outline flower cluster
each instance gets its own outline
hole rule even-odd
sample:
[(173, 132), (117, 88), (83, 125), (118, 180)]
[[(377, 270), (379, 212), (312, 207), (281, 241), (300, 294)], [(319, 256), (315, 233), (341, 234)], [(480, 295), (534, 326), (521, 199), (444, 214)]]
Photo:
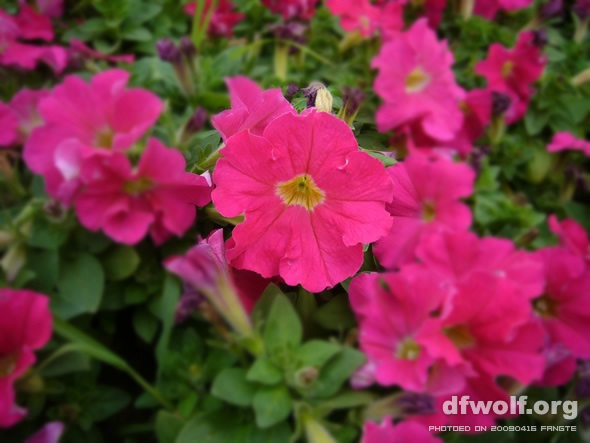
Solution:
[(185, 161), (182, 154), (165, 146), (154, 138), (149, 139), (136, 167), (132, 164), (128, 155), (161, 114), (162, 103), (155, 95), (145, 90), (126, 87), (129, 77), (127, 72), (115, 69), (96, 75), (89, 84), (75, 76), (69, 76), (37, 103), (38, 112), (43, 123), (33, 130), (24, 147), (24, 158), (29, 168), (44, 177), (47, 193), (64, 204), (74, 206), (82, 224), (90, 230), (101, 230), (120, 243), (136, 244), (149, 232), (156, 243), (161, 243), (173, 235), (181, 236), (194, 222), (196, 214), (195, 205), (202, 206), (210, 201), (210, 183), (207, 177), (185, 172)]

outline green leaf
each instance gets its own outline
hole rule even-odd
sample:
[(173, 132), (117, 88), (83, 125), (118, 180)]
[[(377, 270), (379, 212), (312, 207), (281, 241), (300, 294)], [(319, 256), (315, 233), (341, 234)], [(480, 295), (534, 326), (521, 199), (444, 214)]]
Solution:
[(256, 423), (261, 428), (267, 428), (284, 420), (289, 416), (292, 408), (292, 402), (288, 391), (284, 384), (276, 387), (265, 387), (258, 390), (254, 396), (253, 405), (256, 415)]
[(211, 391), (213, 395), (233, 405), (246, 407), (252, 404), (253, 397), (255, 392), (255, 386), (246, 380), (246, 370), (239, 368), (226, 368), (214, 380)]
[(372, 393), (361, 391), (347, 391), (338, 394), (335, 396), (317, 403), (317, 406), (323, 409), (329, 410), (340, 409), (349, 409), (367, 405), (375, 401), (377, 397)]
[(139, 310), (134, 313), (133, 318), (133, 322), (134, 328), (139, 337), (143, 339), (148, 344), (152, 342), (154, 338), (158, 328), (159, 324), (158, 320), (147, 310)]
[(120, 411), (130, 404), (131, 400), (130, 395), (123, 390), (107, 386), (100, 386), (92, 395), (90, 400), (84, 410), (84, 412), (90, 416), (94, 422), (99, 422), (104, 420)]
[(41, 250), (31, 249), (27, 251), (27, 262), (26, 267), (35, 273), (34, 279), (29, 282), (29, 286), (33, 289), (39, 290), (41, 292), (48, 293), (53, 291), (58, 281), (59, 273), (59, 255), (58, 251), (49, 249)]
[(65, 223), (59, 223), (48, 220), (46, 217), (38, 217), (34, 219), (30, 237), (29, 237), (27, 242), (29, 246), (45, 249), (57, 249), (68, 239), (69, 231)]
[(140, 258), (136, 250), (132, 247), (119, 245), (108, 252), (102, 261), (107, 279), (114, 281), (122, 280), (132, 275), (136, 270), (140, 263)]
[(136, 41), (139, 42), (143, 42), (148, 41), (152, 39), (152, 33), (147, 29), (142, 27), (140, 28), (132, 28), (124, 30), (121, 34), (121, 37), (126, 40)]
[(298, 316), (292, 304), (286, 296), (282, 294), (277, 294), (270, 311), (263, 335), (265, 345), (268, 352), (274, 353), (295, 348), (301, 343), (302, 337), (302, 326)]
[(342, 385), (365, 361), (365, 356), (361, 352), (349, 347), (344, 347), (340, 353), (339, 353), (324, 366), (315, 382), (311, 387), (309, 393), (309, 397), (324, 398), (332, 396), (338, 392)]
[(162, 291), (160, 308), (162, 325), (162, 331), (156, 349), (156, 356), (158, 363), (158, 374), (161, 375), (161, 370), (167, 354), (170, 338), (174, 324), (174, 318), (180, 297), (181, 291), (178, 279), (171, 275), (167, 274), (164, 281), (164, 285)]
[(270, 283), (267, 287), (256, 304), (253, 310), (251, 316), (259, 329), (263, 323), (267, 319), (273, 304), (275, 300), (278, 295), (284, 295), (280, 289), (273, 283)]
[(304, 344), (296, 350), (295, 354), (298, 359), (299, 367), (301, 368), (309, 366), (312, 366), (319, 369), (330, 359), (342, 349), (339, 345), (319, 340), (312, 340)]
[(265, 357), (259, 357), (250, 368), (247, 374), (247, 380), (267, 385), (273, 385), (279, 382), (283, 379), (283, 373)]
[(339, 294), (315, 312), (314, 318), (317, 323), (323, 327), (330, 330), (344, 330), (356, 325), (356, 320), (354, 315), (352, 312), (347, 296), (343, 294)]
[(97, 259), (90, 255), (85, 253), (80, 253), (73, 260), (62, 262), (61, 266), (57, 297), (52, 298), (52, 311), (64, 319), (68, 319), (84, 313), (95, 313), (100, 305), (103, 293), (104, 281), (104, 274), (101, 266)]
[(156, 414), (155, 428), (155, 432), (159, 443), (174, 443), (184, 424), (183, 420), (175, 414), (162, 410), (161, 410)]

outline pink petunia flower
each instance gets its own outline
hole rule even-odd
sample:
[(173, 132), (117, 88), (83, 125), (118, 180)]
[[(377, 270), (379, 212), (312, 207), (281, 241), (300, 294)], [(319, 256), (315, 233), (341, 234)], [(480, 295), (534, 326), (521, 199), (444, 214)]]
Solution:
[[(439, 283), (438, 279), (430, 273), (413, 268), (406, 268), (399, 273), (377, 274), (361, 274), (353, 280), (349, 288), (349, 294), (352, 308), (359, 321), (359, 340), (361, 349), (366, 353), (370, 363), (374, 368), (374, 377), (378, 384), (385, 386), (398, 385), (405, 389), (420, 392), (425, 390), (432, 383), (433, 373), (439, 371), (448, 372), (438, 357), (433, 357), (424, 346), (422, 334), (424, 326), (434, 313), (443, 311), (445, 303), (454, 294), (451, 285)], [(455, 383), (455, 389), (462, 389), (462, 378)]]
[[(5, 122), (0, 116), (0, 127), (4, 127), (6, 132), (4, 141), (0, 137), (0, 146), (9, 146), (24, 143), (35, 128), (43, 124), (43, 120), (38, 111), (38, 105), (41, 100), (49, 95), (49, 91), (45, 90), (30, 90), (25, 88), (20, 90), (12, 99), (8, 106), (0, 104), (0, 114), (2, 114), (1, 108), (5, 107)], [(10, 127), (13, 127), (12, 137), (6, 137), (10, 133)]]
[(39, 105), (39, 110), (45, 124), (34, 130), (24, 146), (24, 158), (30, 170), (44, 176), (47, 192), (67, 205), (80, 185), (78, 180), (82, 158), (102, 151), (105, 155), (109, 150), (120, 151), (130, 148), (152, 126), (159, 116), (163, 105), (158, 97), (146, 90), (126, 88), (130, 74), (123, 70), (111, 69), (94, 76), (90, 84), (75, 76), (67, 76), (63, 83), (55, 88), (49, 97), (43, 99)]
[(253, 332), (251, 323), (248, 313), (252, 310), (254, 302), (258, 299), (270, 281), (266, 280), (264, 285), (259, 283), (265, 281), (257, 274), (247, 271), (240, 271), (237, 275), (234, 269), (229, 266), (226, 260), (225, 246), (222, 229), (218, 229), (209, 235), (207, 239), (202, 239), (183, 256), (176, 256), (166, 259), (165, 266), (168, 270), (179, 276), (199, 292), (204, 295), (233, 328), (243, 336), (248, 336)]
[(166, 147), (156, 139), (150, 138), (136, 168), (133, 168), (128, 158), (120, 152), (115, 152), (110, 155), (93, 155), (83, 160), (80, 172), (80, 178), (83, 189), (74, 202), (77, 215), (82, 225), (93, 232), (101, 229), (117, 242), (133, 245), (143, 239), (148, 231), (156, 244), (161, 244), (172, 235), (181, 236), (190, 228), (196, 217), (196, 206), (203, 206), (210, 202), (211, 186), (207, 177), (185, 172), (185, 160), (180, 152)]
[[(542, 328), (532, 319), (530, 302), (516, 288), (513, 284), (486, 271), (473, 272), (466, 280), (455, 284), (457, 291), (450, 302), (451, 308), (437, 318), (431, 319), (423, 327), (421, 338), (423, 345), (434, 358), (442, 358), (449, 365), (459, 368), (462, 374), (467, 378), (483, 374), (493, 377), (509, 376), (524, 384), (528, 384), (540, 378), (543, 372), (545, 359), (540, 350), (545, 342), (545, 335)], [(437, 332), (444, 331), (444, 335)]]
[(369, 0), (327, 0), (326, 5), (332, 14), (340, 17), (340, 23), (343, 29), (350, 32), (357, 31), (364, 37), (368, 37), (374, 34), (378, 27), (381, 18), (380, 9), (372, 4)]
[(487, 271), (499, 278), (513, 284), (524, 297), (530, 299), (538, 296), (542, 293), (545, 283), (543, 262), (534, 254), (517, 249), (511, 240), (491, 237), (480, 238), (471, 232), (459, 231), (431, 232), (424, 235), (416, 250), (416, 255), (428, 270), (454, 282), (464, 281), (477, 271)]
[(12, 16), (0, 9), (0, 66), (7, 66), (30, 70), (35, 69), (39, 62), (43, 62), (49, 65), (56, 73), (60, 73), (67, 65), (67, 51), (59, 46), (49, 45), (36, 45), (25, 42), (29, 40), (36, 39), (48, 41), (52, 40), (54, 35), (50, 20), (46, 17), (37, 13), (30, 6), (24, 5), (17, 16)]
[(363, 262), (363, 244), (371, 243), (388, 232), (391, 225), (391, 219), (384, 206), (392, 197), (392, 184), (382, 164), (368, 155), (359, 151), (355, 137), (346, 123), (329, 114), (311, 110), (300, 116), (287, 113), (268, 124), (261, 138), (245, 130), (229, 139), (215, 170), (214, 180), (217, 187), (212, 196), (214, 204), (223, 216), (232, 217), (245, 214), (245, 221), (233, 230), (235, 245), (227, 250), (228, 261), (237, 268), (255, 271), (265, 277), (280, 275), (289, 286), (299, 284), (313, 293), (335, 285), (356, 273)]
[(526, 112), (533, 90), (531, 86), (542, 74), (547, 61), (538, 46), (534, 44), (534, 34), (530, 31), (519, 34), (517, 42), (514, 48), (509, 50), (497, 43), (491, 44), (487, 59), (479, 62), (475, 68), (475, 72), (486, 78), (488, 83), (488, 89), (507, 95), (511, 100), (511, 105), (506, 114), (506, 121), (511, 124), (523, 117)]
[(429, 28), (425, 19), (420, 19), (409, 30), (384, 45), (371, 65), (380, 71), (375, 82), (374, 89), (385, 102), (377, 112), (377, 123), (380, 131), (387, 131), (416, 120), (420, 122), (425, 133), (432, 137), (442, 140), (451, 140), (462, 126), (463, 118), (459, 105), (466, 95), (456, 82), (451, 67), (453, 63), (453, 54), (448, 48), (447, 43), (438, 41), (435, 33)]
[(434, 436), (429, 432), (427, 428), (420, 424), (415, 422), (407, 421), (401, 422), (393, 425), (390, 418), (387, 418), (380, 424), (369, 422), (365, 422), (361, 443), (392, 443), (399, 442), (428, 443), (442, 443), (441, 439)]
[(11, 108), (4, 103), (0, 102), (0, 146), (11, 146), (15, 144), (18, 138), (18, 131), (19, 123), (17, 118), (15, 114)]
[(530, 6), (534, 0), (476, 0), (475, 3), (474, 13), (489, 19), (493, 19), (499, 11), (513, 12)]
[(286, 113), (296, 113), (295, 109), (284, 97), (280, 89), (272, 89), (264, 91), (254, 82), (247, 77), (240, 76), (227, 78), (226, 82), (229, 92), (232, 109), (224, 111), (212, 117), (212, 123), (226, 142), (232, 136), (246, 129), (256, 135), (261, 135), (269, 123), (276, 118)]
[(586, 266), (583, 257), (562, 247), (543, 248), (536, 253), (545, 264), (546, 280), (546, 285), (543, 295), (533, 300), (533, 305), (536, 316), (548, 332), (551, 344), (561, 344), (572, 353), (574, 357), (586, 359), (590, 357), (590, 271)]
[(46, 296), (27, 290), (14, 290), (5, 288), (0, 290), (0, 310), (2, 314), (0, 325), (0, 428), (10, 427), (18, 422), (26, 415), (26, 411), (15, 404), (15, 396), (14, 383), (20, 377), (35, 363), (34, 351), (40, 349), (49, 341), (52, 331), (52, 318), (49, 309), (49, 300)]
[(59, 443), (65, 429), (64, 423), (57, 421), (53, 422), (50, 422), (46, 424), (38, 431), (33, 435), (26, 440), (25, 443)]
[(391, 269), (414, 260), (416, 248), (423, 233), (430, 230), (465, 229), (471, 225), (471, 213), (468, 207), (459, 201), (460, 198), (469, 196), (473, 191), (475, 174), (471, 168), (463, 163), (455, 163), (440, 157), (426, 156), (415, 151), (403, 162), (398, 163), (387, 169), (394, 183), (394, 196), (386, 208), (393, 217), (393, 225), (388, 235), (377, 241), (373, 250), (380, 263), (387, 268)]
[[(53, 18), (58, 18), (62, 16), (64, 4), (64, 0), (34, 0), (32, 3), (38, 12), (45, 16)], [(27, 4), (27, 0), (19, 0), (19, 3), (21, 6)]]
[(551, 215), (548, 220), (548, 222), (550, 229), (559, 239), (561, 245), (575, 254), (577, 254), (585, 260), (587, 264), (590, 264), (590, 242), (586, 230), (573, 219), (567, 219), (560, 222), (555, 215)]
[[(208, 34), (215, 37), (224, 37), (231, 38), (233, 35), (233, 28), (244, 19), (244, 14), (240, 13), (234, 11), (234, 4), (229, 0), (219, 0), (215, 9), (211, 14), (208, 30)], [(185, 6), (184, 11), (188, 14), (193, 16), (196, 12), (196, 2), (190, 2)], [(203, 21), (211, 9), (211, 0), (206, 0), (203, 13)]]
[(555, 134), (551, 142), (547, 147), (548, 152), (557, 152), (565, 150), (577, 150), (585, 153), (586, 156), (590, 156), (590, 142), (576, 137), (568, 132), (560, 132)]
[(315, 13), (315, 7), (319, 0), (262, 0), (262, 4), (276, 14), (281, 14), (284, 20), (298, 19), (307, 20), (311, 19)]

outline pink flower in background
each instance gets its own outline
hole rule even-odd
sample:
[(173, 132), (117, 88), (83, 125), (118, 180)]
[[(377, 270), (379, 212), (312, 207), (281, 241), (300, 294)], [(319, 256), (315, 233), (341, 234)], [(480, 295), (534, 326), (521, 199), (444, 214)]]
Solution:
[(547, 147), (548, 152), (557, 152), (565, 150), (578, 150), (585, 153), (588, 156), (590, 156), (590, 142), (576, 137), (568, 132), (560, 132), (555, 134), (551, 142)]
[(26, 440), (25, 443), (59, 443), (65, 429), (65, 425), (61, 422), (57, 421), (55, 422), (50, 422), (45, 425), (37, 432)]
[[(412, 268), (407, 268), (399, 273), (379, 274), (375, 273), (358, 275), (351, 283), (349, 293), (352, 308), (359, 321), (359, 337), (360, 347), (366, 354), (373, 368), (376, 382), (384, 386), (398, 385), (405, 389), (421, 392), (425, 390), (434, 371), (434, 366), (441, 363), (437, 357), (433, 357), (424, 346), (422, 332), (427, 321), (435, 312), (445, 311), (444, 305), (453, 294), (452, 286), (441, 284), (435, 275)], [(458, 390), (462, 386), (459, 379)], [(442, 335), (442, 329), (437, 333)]]
[(49, 300), (46, 296), (27, 290), (14, 290), (5, 288), (0, 290), (0, 312), (2, 312), (2, 320), (0, 324), (0, 428), (12, 426), (18, 422), (26, 415), (26, 411), (15, 404), (14, 382), (20, 377), (35, 363), (34, 351), (43, 347), (50, 339), (52, 332), (52, 318), (49, 309)]
[(379, 131), (387, 131), (416, 120), (419, 121), (425, 133), (434, 138), (442, 140), (451, 140), (463, 125), (463, 115), (459, 107), (460, 102), (464, 99), (465, 93), (456, 83), (451, 67), (453, 63), (453, 54), (448, 48), (447, 43), (438, 41), (436, 35), (428, 26), (426, 20), (420, 19), (409, 30), (384, 45), (379, 54), (373, 61), (372, 66), (379, 70), (374, 89), (385, 102), (376, 113)]
[[(455, 285), (457, 291), (451, 300), (449, 309), (437, 318), (431, 319), (423, 327), (422, 344), (434, 358), (443, 358), (448, 365), (460, 368), (462, 374), (469, 378), (483, 373), (493, 377), (503, 376), (511, 376), (523, 384), (528, 384), (542, 376), (545, 358), (540, 351), (545, 342), (545, 336), (539, 324), (533, 321), (530, 303), (511, 283), (497, 277), (489, 272), (473, 272), (467, 279)], [(445, 334), (437, 334), (442, 330)]]
[[(44, 123), (38, 111), (38, 105), (41, 100), (49, 95), (49, 91), (45, 90), (31, 90), (24, 88), (15, 94), (8, 106), (4, 105), (0, 103), (0, 115), (4, 114), (7, 120), (3, 122), (2, 116), (0, 119), (0, 128), (4, 127), (5, 135), (4, 141), (0, 136), (0, 146), (7, 146), (24, 143), (34, 129)], [(12, 132), (12, 136), (5, 137)], [(13, 127), (13, 132), (9, 129)], [(1, 109), (4, 108), (4, 113)]]
[(380, 424), (369, 422), (365, 422), (361, 443), (393, 443), (397, 442), (428, 443), (442, 443), (441, 439), (434, 436), (428, 431), (427, 427), (415, 422), (407, 421), (401, 422), (393, 425), (391, 419), (387, 418)]
[[(32, 3), (38, 12), (48, 17), (55, 18), (61, 17), (63, 13), (64, 0), (34, 0)], [(19, 0), (19, 3), (21, 6), (27, 4), (27, 0)]]
[(586, 359), (590, 358), (590, 271), (587, 267), (582, 256), (567, 249), (559, 247), (541, 249), (536, 253), (545, 264), (546, 280), (546, 285), (543, 295), (533, 300), (533, 305), (536, 316), (548, 332), (551, 344), (561, 344), (571, 352), (573, 356)]
[(510, 12), (529, 7), (533, 2), (535, 0), (476, 0), (474, 11), (475, 13), (488, 19), (493, 19), (498, 11), (505, 11)]
[(590, 242), (586, 230), (573, 219), (565, 219), (560, 222), (555, 215), (551, 215), (548, 220), (548, 222), (550, 229), (559, 239), (561, 245), (575, 254), (577, 254), (585, 260), (587, 264), (590, 263)]
[(284, 97), (280, 89), (272, 89), (264, 91), (254, 82), (247, 77), (240, 76), (227, 78), (226, 82), (229, 92), (232, 109), (224, 111), (212, 117), (212, 124), (220, 133), (225, 142), (232, 136), (246, 129), (256, 135), (261, 135), (269, 123), (276, 118), (286, 113), (296, 113), (295, 109)]
[(24, 5), (17, 16), (11, 16), (0, 9), (0, 66), (7, 66), (30, 70), (35, 69), (39, 62), (43, 62), (49, 65), (56, 73), (60, 73), (65, 67), (67, 63), (67, 51), (59, 46), (45, 45), (36, 45), (25, 42), (29, 39), (51, 41), (53, 37), (53, 29), (50, 21), (47, 17), (37, 14), (30, 6)]
[(109, 154), (109, 150), (120, 151), (130, 148), (155, 123), (161, 112), (163, 105), (159, 98), (151, 92), (141, 89), (126, 89), (130, 74), (123, 70), (113, 69), (103, 72), (93, 77), (91, 83), (87, 83), (77, 76), (68, 76), (61, 85), (55, 87), (50, 96), (40, 101), (39, 110), (45, 124), (34, 130), (25, 145), (24, 158), (29, 168), (34, 172), (44, 176), (47, 193), (65, 203), (69, 203), (79, 186), (78, 179), (82, 158), (100, 152), (104, 155)]
[(0, 102), (0, 146), (11, 146), (15, 144), (18, 138), (18, 131), (19, 123), (17, 118), (15, 114), (11, 108), (4, 103)]
[(264, 279), (257, 274), (249, 271), (237, 271), (230, 267), (226, 260), (226, 250), (222, 228), (212, 232), (207, 239), (202, 239), (184, 255), (171, 257), (165, 261), (165, 267), (170, 271), (179, 276), (199, 293), (203, 294), (232, 327), (243, 335), (251, 334), (252, 327), (248, 314), (270, 281)]
[(94, 155), (84, 159), (80, 171), (80, 178), (83, 190), (76, 198), (74, 204), (80, 223), (93, 232), (101, 229), (117, 242), (133, 245), (142, 240), (148, 232), (156, 244), (161, 244), (172, 235), (181, 236), (190, 228), (196, 217), (196, 206), (203, 206), (210, 202), (211, 186), (206, 176), (185, 172), (185, 160), (180, 152), (166, 147), (156, 139), (150, 138), (135, 170), (124, 154), (117, 152), (107, 155)]
[(132, 54), (110, 55), (104, 54), (88, 46), (83, 42), (74, 38), (70, 39), (70, 52), (71, 54), (93, 59), (104, 60), (114, 63), (119, 63), (119, 62), (131, 64), (134, 62), (135, 56)]
[(379, 21), (381, 17), (381, 12), (379, 8), (371, 4), (370, 0), (327, 0), (326, 4), (332, 14), (340, 17), (340, 23), (343, 29), (347, 31), (358, 31), (362, 36), (367, 37), (373, 35), (379, 25)]
[[(234, 3), (228, 0), (220, 0), (211, 15), (208, 30), (209, 35), (218, 37), (219, 36), (223, 36), (229, 38), (233, 37), (233, 28), (244, 19), (244, 14), (240, 13), (234, 11)], [(185, 7), (185, 12), (190, 15), (194, 15), (196, 12), (196, 2), (190, 2)], [(206, 0), (203, 15), (203, 21), (211, 8), (211, 0)]]
[(403, 30), (405, 25), (404, 16), (404, 8), (402, 2), (389, 2), (382, 6), (379, 13), (378, 23), (379, 31), (384, 42), (397, 38)]
[(315, 15), (315, 7), (319, 0), (262, 0), (262, 4), (276, 14), (281, 14), (284, 20), (298, 19), (309, 20)]
[(334, 286), (357, 272), (363, 261), (363, 244), (369, 244), (388, 232), (391, 225), (391, 219), (384, 207), (392, 194), (392, 184), (381, 162), (359, 151), (355, 137), (346, 123), (327, 113), (320, 113), (312, 110), (300, 116), (289, 113), (275, 119), (266, 127), (262, 138), (244, 130), (229, 139), (215, 170), (214, 180), (217, 187), (212, 196), (215, 206), (224, 217), (233, 217), (244, 214), (246, 220), (233, 230), (234, 244), (227, 252), (228, 262), (237, 268), (255, 271), (265, 277), (280, 275), (288, 285), (301, 284), (307, 291), (318, 292)]
[(473, 233), (466, 231), (447, 231), (445, 232), (431, 232), (424, 235), (416, 251), (417, 256), (426, 269), (454, 282), (464, 281), (477, 271), (488, 271), (498, 278), (514, 284), (523, 297), (530, 299), (540, 295), (544, 288), (545, 280), (543, 263), (536, 255), (525, 251), (517, 250), (513, 242), (507, 239), (489, 237), (479, 238)]
[(393, 200), (385, 207), (393, 217), (393, 225), (388, 235), (377, 241), (373, 249), (375, 255), (383, 266), (390, 269), (412, 261), (415, 257), (415, 250), (424, 232), (428, 230), (465, 229), (471, 225), (471, 214), (469, 207), (459, 201), (460, 198), (469, 196), (473, 191), (475, 174), (471, 168), (463, 163), (455, 163), (440, 157), (428, 156), (416, 152), (411, 154), (404, 162), (398, 163), (387, 169), (394, 183)]
[(511, 100), (511, 106), (507, 113), (507, 122), (512, 123), (520, 119), (526, 112), (530, 99), (534, 92), (531, 86), (542, 74), (547, 61), (538, 46), (534, 44), (534, 34), (530, 31), (519, 34), (518, 40), (514, 48), (509, 50), (497, 43), (492, 44), (489, 49), (488, 58), (476, 64), (475, 71), (487, 79), (488, 89), (508, 95)]

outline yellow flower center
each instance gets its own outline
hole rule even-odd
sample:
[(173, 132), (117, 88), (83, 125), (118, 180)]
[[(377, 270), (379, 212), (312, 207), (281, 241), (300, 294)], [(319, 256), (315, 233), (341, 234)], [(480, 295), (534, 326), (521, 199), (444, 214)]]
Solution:
[(136, 195), (140, 194), (152, 188), (154, 183), (147, 177), (143, 177), (136, 180), (126, 182), (124, 185), (124, 190), (127, 194)]
[(514, 69), (514, 62), (513, 62), (509, 60), (504, 63), (502, 67), (502, 76), (505, 78), (509, 77), (512, 73)]
[(422, 208), (422, 219), (426, 222), (428, 223), (434, 221), (436, 216), (435, 205), (431, 202), (425, 202)]
[(113, 143), (114, 135), (114, 131), (110, 128), (104, 128), (97, 132), (95, 142), (97, 147), (106, 148), (111, 148)]
[(468, 348), (475, 344), (475, 340), (465, 325), (458, 325), (446, 329), (445, 333), (450, 340), (454, 343), (457, 348), (462, 349)]
[(407, 93), (416, 93), (421, 91), (429, 84), (430, 80), (430, 76), (420, 67), (416, 67), (406, 78), (405, 84)]
[(419, 344), (416, 343), (413, 339), (408, 337), (403, 340), (398, 346), (396, 350), (395, 356), (399, 359), (410, 360), (415, 360), (419, 357), (421, 349)]
[(16, 368), (16, 366), (18, 359), (18, 354), (14, 353), (13, 354), (3, 355), (5, 356), (0, 355), (0, 378), (7, 377), (13, 373)]
[(555, 301), (546, 295), (543, 295), (533, 301), (533, 309), (539, 316), (547, 318), (556, 316), (556, 305)]
[(325, 199), (325, 194), (315, 183), (312, 177), (306, 174), (302, 174), (288, 181), (276, 185), (276, 193), (283, 201), (285, 205), (289, 206), (294, 205), (298, 205), (302, 206), (309, 211), (313, 210), (317, 206), (323, 203)]

